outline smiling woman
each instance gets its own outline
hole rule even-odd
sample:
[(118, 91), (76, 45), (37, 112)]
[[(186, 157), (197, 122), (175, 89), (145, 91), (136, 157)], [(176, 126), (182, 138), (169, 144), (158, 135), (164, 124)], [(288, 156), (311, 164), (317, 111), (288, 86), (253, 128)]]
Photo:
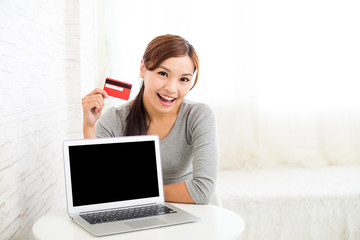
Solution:
[[(148, 44), (141, 62), (140, 75), (144, 80), (139, 93), (135, 99), (132, 106), (133, 110), (129, 114), (127, 118), (127, 123), (125, 131), (125, 135), (131, 135), (146, 134), (149, 127), (154, 127), (148, 122), (152, 120), (149, 116), (150, 110), (154, 117), (160, 117), (156, 111), (177, 114), (183, 99), (187, 94), (191, 85), (191, 81), (187, 78), (184, 82), (184, 76), (188, 76), (193, 74), (197, 70), (193, 88), (197, 82), (198, 78), (199, 61), (196, 52), (191, 44), (181, 37), (173, 35), (162, 35), (154, 39)], [(171, 98), (178, 98), (178, 101), (167, 101)], [(158, 106), (158, 109), (153, 109), (162, 102), (162, 106)], [(166, 101), (159, 93), (168, 98)], [(159, 102), (157, 97), (164, 100)], [(148, 110), (144, 111), (144, 106)], [(151, 95), (156, 93), (156, 96)], [(147, 87), (145, 92), (145, 85)]]
[[(140, 67), (140, 77), (144, 79), (141, 88), (135, 99), (116, 108), (111, 108), (100, 117), (104, 104), (104, 99), (108, 95), (103, 89), (96, 89), (83, 98), (83, 109), (84, 117), (83, 130), (85, 138), (98, 137), (114, 137), (136, 135), (158, 135), (161, 141), (160, 145), (161, 153), (165, 200), (173, 202), (208, 204), (214, 194), (218, 168), (218, 151), (215, 114), (207, 105), (189, 101), (184, 98), (197, 83), (199, 71), (199, 61), (194, 47), (182, 37), (174, 35), (161, 35), (151, 41), (145, 51)], [(129, 159), (119, 159), (116, 161), (132, 161)]]

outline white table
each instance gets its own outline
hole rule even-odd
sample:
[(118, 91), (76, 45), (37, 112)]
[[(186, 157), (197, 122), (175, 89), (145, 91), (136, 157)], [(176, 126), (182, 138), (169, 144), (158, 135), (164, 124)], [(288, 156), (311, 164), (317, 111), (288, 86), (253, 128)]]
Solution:
[[(179, 240), (204, 239), (208, 240), (231, 239), (238, 239), (244, 229), (244, 221), (240, 216), (229, 210), (212, 205), (175, 204), (174, 205), (201, 218), (202, 221), (177, 225), (127, 233), (112, 235), (99, 238), (102, 240), (120, 240), (124, 239), (129, 240), (141, 240), (145, 239), (150, 240), (156, 239), (157, 240)], [(36, 240), (77, 240), (100, 239), (93, 236), (79, 226), (70, 219), (65, 211), (56, 213), (50, 213), (37, 220), (33, 226), (33, 234)]]

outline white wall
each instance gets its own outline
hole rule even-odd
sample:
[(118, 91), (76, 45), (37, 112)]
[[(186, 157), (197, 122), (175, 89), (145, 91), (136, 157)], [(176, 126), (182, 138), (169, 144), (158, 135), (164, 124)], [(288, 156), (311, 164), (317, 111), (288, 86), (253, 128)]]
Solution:
[(81, 98), (85, 90), (95, 85), (97, 73), (96, 68), (95, 48), (96, 42), (96, 26), (94, 16), (97, 1), (61, 0), (48, 1), (44, 0), (22, 1), (1, 0), (0, 5), (0, 163), (0, 239), (31, 239), (31, 227), (36, 220), (49, 211), (65, 207), (65, 192), (63, 178), (62, 141), (71, 138), (81, 138)]
[[(110, 73), (115, 78), (136, 84), (139, 71), (139, 63), (146, 46), (151, 39), (157, 35), (169, 33), (182, 35), (193, 44), (198, 53), (200, 61), (199, 82), (187, 97), (193, 100), (205, 102), (213, 107), (217, 116), (220, 153), (220, 168), (239, 168), (291, 166), (304, 167), (320, 167), (330, 165), (360, 165), (360, 95), (358, 91), (360, 87), (360, 14), (360, 3), (356, 0), (316, 0), (294, 1), (274, 0), (214, 0), (205, 2), (200, 0), (136, 0), (128, 1), (104, 0), (106, 29), (108, 45)], [(122, 103), (114, 101), (114, 105)], [(137, 89), (134, 85), (132, 92)]]

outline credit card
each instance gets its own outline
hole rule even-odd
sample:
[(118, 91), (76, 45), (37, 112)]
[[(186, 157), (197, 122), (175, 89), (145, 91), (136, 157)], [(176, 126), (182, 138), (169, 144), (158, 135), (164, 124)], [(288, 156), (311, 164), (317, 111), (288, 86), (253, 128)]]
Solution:
[(104, 85), (104, 89), (108, 94), (110, 96), (126, 100), (130, 99), (129, 98), (132, 86), (132, 84), (127, 83), (119, 81), (114, 79), (108, 78), (107, 77)]

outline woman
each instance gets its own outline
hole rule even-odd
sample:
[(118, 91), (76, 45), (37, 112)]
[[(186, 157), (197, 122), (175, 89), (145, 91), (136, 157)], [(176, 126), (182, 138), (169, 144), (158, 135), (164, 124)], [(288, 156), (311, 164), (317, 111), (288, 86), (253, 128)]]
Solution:
[(140, 67), (140, 75), (143, 81), (140, 91), (134, 100), (118, 107), (110, 109), (100, 117), (104, 104), (104, 100), (108, 95), (104, 90), (96, 89), (82, 99), (83, 111), (83, 132), (85, 138), (126, 136), (135, 135), (158, 135), (160, 140), (161, 157), (164, 182), (164, 190), (165, 200), (171, 202), (208, 204), (214, 193), (218, 167), (218, 148), (217, 144), (215, 115), (207, 105), (193, 102), (184, 99), (188, 93), (197, 83), (199, 71), (199, 64), (196, 52), (192, 45), (183, 38), (173, 35), (163, 35), (152, 40), (146, 48)]

